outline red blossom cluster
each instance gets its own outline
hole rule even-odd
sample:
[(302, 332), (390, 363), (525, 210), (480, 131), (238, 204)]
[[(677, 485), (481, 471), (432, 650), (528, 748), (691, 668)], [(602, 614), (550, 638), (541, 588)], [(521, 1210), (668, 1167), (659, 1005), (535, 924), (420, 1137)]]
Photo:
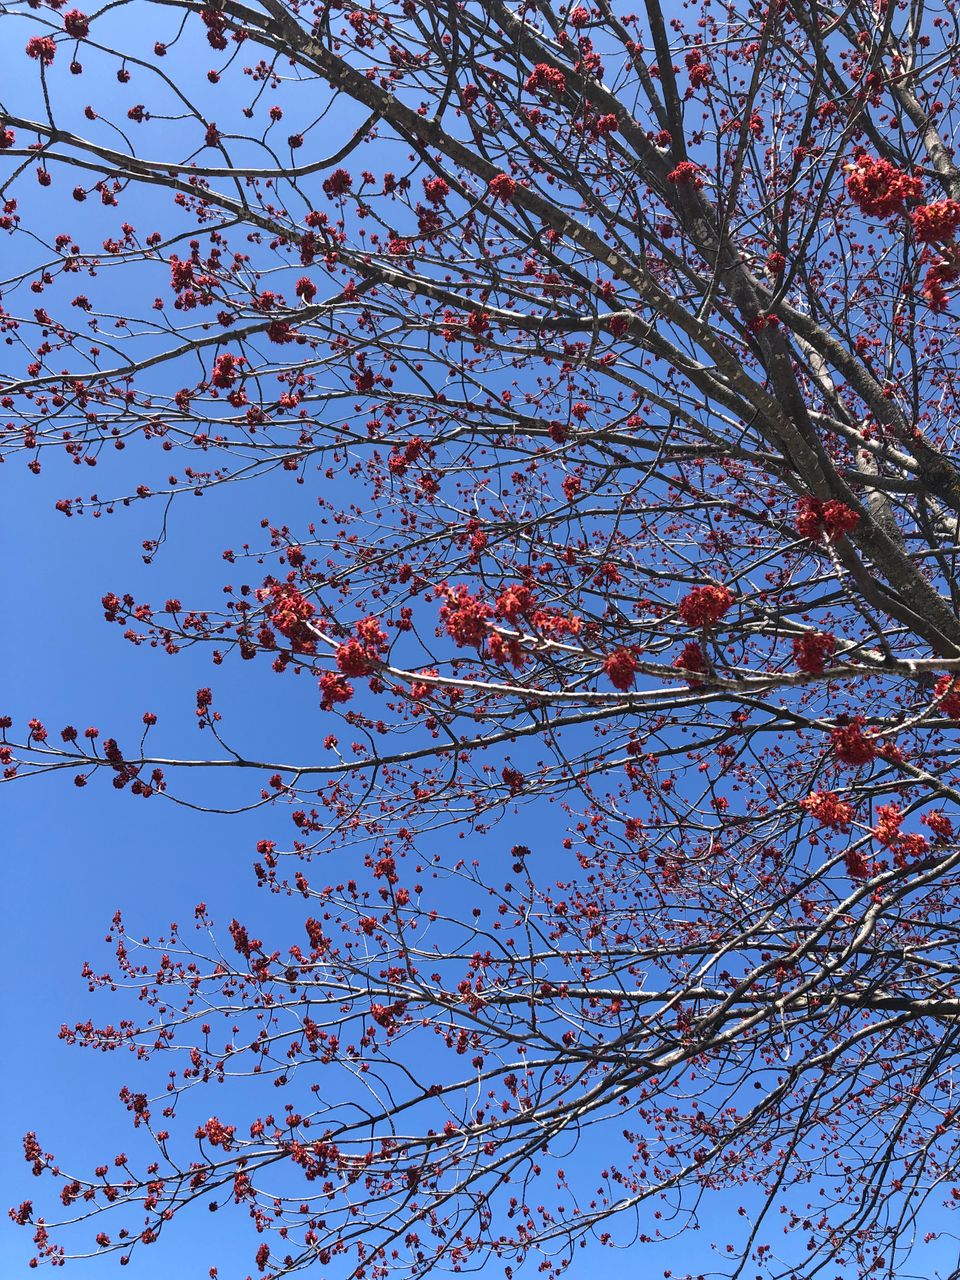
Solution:
[(566, 86), (566, 82), (563, 72), (544, 63), (535, 65), (532, 71), (525, 81), (525, 88), (531, 92), (541, 91), (550, 92), (558, 95), (562, 94)]
[(896, 803), (877, 807), (877, 820), (871, 832), (874, 839), (884, 847), (892, 849), (894, 853), (894, 866), (903, 867), (908, 860), (925, 856), (929, 852), (930, 842), (919, 833), (903, 833), (901, 829), (905, 815)]
[(845, 852), (844, 859), (847, 872), (852, 880), (861, 881), (869, 879), (876, 870), (875, 865), (862, 849), (852, 848)]
[(619, 131), (619, 122), (617, 116), (613, 113), (604, 114), (587, 122), (586, 129), (592, 138), (598, 138)]
[(320, 706), (322, 710), (331, 710), (334, 705), (348, 701), (353, 697), (354, 689), (342, 675), (334, 672), (323, 672), (318, 681), (321, 694)]
[(918, 242), (928, 244), (952, 242), (960, 223), (960, 202), (948, 199), (921, 206), (910, 214), (914, 234)]
[(824, 501), (811, 497), (802, 497), (797, 504), (794, 523), (799, 535), (815, 543), (825, 537), (827, 541), (834, 541), (854, 530), (859, 525), (860, 515), (841, 501), (835, 500)]
[(831, 746), (838, 760), (846, 764), (857, 767), (871, 763), (877, 757), (879, 745), (875, 736), (866, 736), (863, 732), (864, 718), (856, 715), (849, 724), (838, 726), (830, 731)]
[(67, 12), (64, 16), (64, 30), (73, 37), (79, 39), (85, 38), (89, 32), (89, 20), (87, 16), (76, 8)]
[(802, 808), (823, 827), (842, 832), (848, 831), (854, 812), (852, 805), (843, 801), (833, 792), (824, 792), (814, 791), (800, 802)]
[(370, 655), (360, 641), (354, 637), (337, 647), (335, 655), (336, 664), (341, 673), (347, 676), (356, 677), (367, 675), (373, 670)]
[(228, 45), (225, 35), (226, 21), (224, 13), (217, 9), (201, 9), (200, 17), (207, 29), (207, 39), (210, 46), (217, 51), (224, 51)]
[(273, 582), (257, 593), (258, 597), (265, 602), (267, 616), (272, 625), (289, 641), (294, 649), (304, 653), (313, 653), (315, 649), (315, 634), (309, 623), (316, 613), (315, 606), (290, 582)]
[(699, 643), (695, 641), (690, 641), (685, 644), (680, 654), (674, 660), (671, 666), (688, 674), (687, 682), (691, 688), (702, 687), (703, 681), (696, 678), (692, 673), (709, 674), (710, 668), (706, 657)]
[(531, 587), (525, 583), (512, 585), (507, 588), (497, 597), (496, 604), (497, 613), (511, 624), (515, 623), (522, 617), (531, 615), (535, 607), (535, 594)]
[(678, 615), (685, 624), (692, 627), (705, 628), (714, 626), (730, 609), (734, 601), (732, 593), (724, 586), (709, 585), (695, 588), (680, 601), (678, 607)]
[(676, 186), (692, 185), (697, 189), (703, 188), (704, 182), (700, 175), (699, 166), (688, 160), (680, 162), (676, 167), (667, 174), (667, 181)]
[(940, 809), (921, 815), (920, 821), (929, 828), (938, 841), (947, 841), (953, 839), (954, 829), (952, 821)]
[(836, 651), (836, 640), (831, 634), (816, 632), (792, 639), (792, 647), (794, 662), (800, 671), (816, 675), (822, 673), (828, 660)]
[(703, 61), (701, 50), (694, 49), (685, 54), (685, 62), (688, 72), (690, 84), (694, 90), (709, 84), (712, 78), (712, 73), (708, 64)]
[(925, 274), (922, 290), (922, 295), (931, 311), (941, 314), (946, 308), (950, 299), (944, 286), (955, 281), (960, 273), (960, 266), (952, 260), (943, 260), (930, 266)]
[(434, 177), (423, 180), (423, 188), (426, 199), (432, 204), (441, 205), (445, 203), (450, 190), (448, 183), (442, 177)]
[(519, 670), (524, 664), (524, 657), (522, 645), (516, 637), (508, 637), (495, 630), (490, 632), (487, 638), (487, 650), (490, 657), (494, 662), (503, 665), (509, 663)]
[(875, 159), (863, 151), (855, 154), (855, 162), (847, 166), (846, 188), (850, 197), (863, 214), (879, 218), (888, 218), (903, 211), (908, 202), (921, 200), (923, 195), (922, 180), (902, 171), (885, 159)]
[(445, 625), (447, 632), (459, 647), (480, 647), (487, 635), (489, 619), (493, 616), (493, 610), (478, 598), (472, 595), (467, 585), (461, 584), (447, 593), (447, 602), (440, 608), (440, 616)]
[(960, 719), (960, 678), (948, 674), (940, 677), (934, 687), (934, 692), (938, 702), (938, 709), (942, 714), (951, 719)]
[(346, 676), (358, 677), (370, 674), (374, 669), (387, 642), (387, 637), (380, 627), (378, 620), (371, 615), (361, 620), (356, 627), (357, 635), (337, 647), (335, 658), (339, 671)]
[(426, 444), (420, 436), (414, 436), (407, 443), (401, 451), (399, 447), (391, 451), (388, 460), (388, 469), (391, 475), (403, 476), (411, 464), (417, 461), (426, 450)]
[(517, 184), (513, 178), (506, 174), (499, 174), (490, 180), (489, 191), (494, 198), (504, 203), (510, 202), (515, 196)]
[(211, 374), (211, 384), (219, 388), (228, 388), (234, 385), (241, 370), (246, 361), (243, 357), (227, 352), (223, 352), (215, 359)]
[(331, 197), (338, 197), (351, 190), (353, 183), (352, 175), (346, 170), (338, 167), (328, 178), (323, 181), (322, 186), (324, 193)]
[(216, 1117), (212, 1117), (203, 1125), (199, 1126), (196, 1132), (196, 1138), (201, 1139), (206, 1138), (212, 1146), (218, 1146), (227, 1151), (231, 1150), (236, 1126), (225, 1124)]
[(608, 655), (603, 665), (603, 669), (615, 688), (621, 691), (628, 691), (634, 686), (636, 674), (639, 667), (635, 654), (628, 648), (622, 647)]
[(56, 51), (56, 45), (53, 37), (42, 37), (38, 36), (30, 38), (26, 46), (26, 52), (28, 56), (40, 62), (41, 66), (48, 66), (53, 63)]
[(470, 313), (467, 319), (466, 326), (468, 330), (476, 336), (481, 336), (489, 330), (490, 326), (490, 318), (489, 313), (483, 310), (475, 310)]
[(878, 842), (887, 847), (892, 846), (900, 839), (900, 828), (902, 824), (904, 815), (898, 805), (893, 803), (886, 805), (880, 805), (877, 810), (877, 820), (872, 830), (872, 835)]
[(191, 287), (194, 282), (193, 262), (189, 261), (183, 261), (173, 254), (170, 259), (171, 286), (175, 291), (179, 292)]

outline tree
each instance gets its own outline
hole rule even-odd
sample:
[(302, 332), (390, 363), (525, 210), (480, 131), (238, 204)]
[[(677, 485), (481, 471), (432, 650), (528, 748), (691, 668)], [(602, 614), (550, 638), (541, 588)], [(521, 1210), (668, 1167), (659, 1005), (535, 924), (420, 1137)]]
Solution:
[[(120, 497), (66, 496), (57, 506), (72, 521), (154, 502), (173, 520), (185, 495), (289, 472), (290, 519), (252, 531), (222, 605), (106, 594), (104, 613), (136, 645), (211, 648), (214, 665), (243, 664), (251, 682), (300, 679), (303, 716), (316, 716), (316, 755), (273, 761), (229, 736), (213, 677), (196, 701), (210, 756), (156, 750), (155, 716), (146, 714), (140, 744), (3, 720), (7, 779), (58, 770), (91, 785), (205, 804), (224, 768), (251, 778), (250, 804), (289, 807), (292, 836), (268, 813), (254, 871), (265, 889), (290, 898), (291, 936), (259, 939), (253, 922), (141, 942), (115, 920), (116, 968), (89, 984), (141, 993), (132, 1018), (64, 1031), (88, 1047), (132, 1046), (172, 1067), (167, 1089), (132, 1082), (123, 1096), (143, 1145), (117, 1168), (63, 1174), (34, 1134), (24, 1146), (34, 1173), (58, 1177), (65, 1221), (89, 1220), (97, 1251), (134, 1260), (194, 1202), (236, 1202), (263, 1232), (255, 1267), (274, 1277), (330, 1263), (336, 1274), (371, 1277), (525, 1262), (557, 1276), (584, 1240), (651, 1242), (693, 1225), (712, 1202), (743, 1206), (716, 1245), (724, 1275), (900, 1274), (915, 1235), (960, 1200), (960, 1152), (953, 1089), (960, 1007), (957, 989), (960, 611), (957, 333), (950, 291), (960, 275), (960, 175), (953, 154), (960, 58), (955, 4), (647, 3), (640, 17), (595, 4), (299, 4), (270, 0), (113, 4), (91, 15), (33, 0), (6, 27), (26, 70), (3, 126), (8, 257), (4, 452), (36, 472), (61, 456), (138, 477)], [(204, 1084), (256, 1075), (263, 1099), (217, 1091), (215, 1117), (176, 1127)], [(28, 1201), (12, 1212), (54, 1264), (68, 1252), (47, 1215)], [(569, 1153), (601, 1121), (602, 1156)]]

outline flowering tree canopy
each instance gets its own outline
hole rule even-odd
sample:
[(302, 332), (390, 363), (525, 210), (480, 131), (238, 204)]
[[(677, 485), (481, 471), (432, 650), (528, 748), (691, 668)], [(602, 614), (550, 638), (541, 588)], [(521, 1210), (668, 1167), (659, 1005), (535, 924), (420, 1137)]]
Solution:
[[(0, 444), (8, 465), (63, 475), (65, 521), (111, 516), (117, 533), (131, 504), (180, 505), (225, 485), (288, 482), (289, 510), (252, 527), (213, 600), (139, 600), (120, 583), (102, 599), (105, 618), (133, 644), (210, 650), (210, 684), (195, 695), (202, 758), (171, 723), (62, 729), (4, 717), (0, 761), (10, 781), (54, 770), (80, 784), (211, 806), (219, 777), (236, 773), (264, 822), (254, 870), (265, 890), (289, 897), (287, 937), (238, 919), (145, 941), (114, 920), (115, 964), (89, 984), (134, 993), (132, 1016), (63, 1028), (78, 1045), (137, 1050), (126, 1090), (137, 1149), (95, 1169), (61, 1170), (52, 1135), (27, 1135), (26, 1159), (58, 1192), (14, 1209), (41, 1261), (114, 1251), (134, 1263), (198, 1201), (253, 1218), (256, 1275), (421, 1276), (434, 1269), (561, 1273), (589, 1238), (676, 1265), (668, 1241), (727, 1204), (710, 1273), (755, 1276), (901, 1275), (906, 1252), (960, 1200), (960, 1133), (953, 1091), (958, 1020), (960, 627), (957, 288), (960, 277), (960, 175), (950, 142), (957, 124), (960, 44), (955, 3), (707, 0), (632, 14), (619, 4), (292, 0), (119, 0), (91, 13), (35, 0), (8, 7), (4, 45), (22, 62), (2, 118), (5, 358)], [(252, 682), (298, 681), (314, 751), (273, 760), (231, 735), (216, 676), (230, 667)]]

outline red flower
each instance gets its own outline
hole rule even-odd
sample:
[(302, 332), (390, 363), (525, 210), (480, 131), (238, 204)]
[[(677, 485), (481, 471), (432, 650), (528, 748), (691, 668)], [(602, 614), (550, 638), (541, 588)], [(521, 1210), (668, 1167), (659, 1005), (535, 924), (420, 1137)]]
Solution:
[(353, 696), (354, 692), (353, 688), (343, 676), (333, 672), (324, 672), (319, 679), (319, 686), (321, 693), (321, 699), (320, 706), (322, 710), (330, 710), (335, 704), (349, 701)]
[(584, 6), (578, 5), (568, 14), (568, 21), (571, 26), (578, 28), (587, 25), (590, 20), (590, 13)]
[[(690, 673), (709, 674), (709, 665), (701, 647), (695, 640), (685, 644), (681, 652), (671, 665), (676, 669)], [(687, 684), (692, 688), (702, 687), (703, 682), (691, 674), (687, 676)]]
[(505, 174), (498, 174), (489, 182), (489, 189), (494, 198), (508, 204), (515, 195), (517, 184), (513, 178)]
[(817, 632), (794, 638), (792, 642), (793, 658), (799, 670), (811, 674), (819, 674), (823, 672), (826, 662), (836, 650), (836, 639), (830, 634)]
[(678, 614), (682, 621), (692, 627), (705, 628), (715, 625), (728, 611), (735, 600), (732, 594), (726, 587), (713, 585), (695, 588), (682, 599), (678, 606)]
[(448, 603), (441, 607), (440, 615), (445, 624), (447, 632), (459, 647), (471, 646), (479, 648), (487, 634), (487, 623), (493, 612), (490, 607), (478, 599), (470, 595), (469, 589), (464, 585), (460, 585), (455, 590), (448, 593)]
[(886, 847), (890, 847), (900, 842), (901, 837), (900, 830), (904, 816), (898, 805), (892, 803), (878, 806), (877, 813), (878, 820), (871, 833), (878, 842)]
[(619, 127), (619, 122), (615, 113), (609, 113), (597, 118), (593, 123), (591, 127), (591, 134), (595, 137), (600, 137), (618, 131)]
[(842, 801), (832, 792), (811, 792), (799, 805), (822, 826), (846, 833), (852, 820), (854, 811), (851, 805)]
[(552, 92), (559, 95), (565, 90), (565, 77), (561, 71), (543, 63), (534, 66), (533, 70), (525, 82), (525, 87), (529, 92), (541, 91)]
[(691, 87), (695, 89), (703, 86), (709, 83), (712, 77), (710, 67), (702, 61), (702, 53), (698, 50), (690, 50), (685, 57)]
[(934, 691), (938, 700), (938, 708), (942, 714), (951, 719), (960, 719), (960, 678), (948, 675), (944, 675), (937, 680)]
[(886, 218), (903, 211), (905, 202), (922, 200), (923, 188), (921, 179), (908, 175), (884, 159), (875, 160), (863, 152), (857, 156), (854, 164), (847, 166), (848, 175), (846, 185), (849, 196), (862, 212), (868, 216)]
[(960, 224), (960, 202), (953, 200), (943, 200), (919, 207), (910, 215), (915, 237), (919, 242), (928, 244), (952, 241)]
[(704, 186), (703, 180), (699, 175), (699, 166), (689, 160), (681, 162), (671, 171), (667, 175), (667, 179), (671, 184), (679, 186), (692, 184), (697, 190)]
[(865, 736), (861, 730), (865, 720), (857, 715), (849, 724), (830, 730), (831, 745), (838, 759), (844, 763), (855, 767), (868, 764), (876, 757), (878, 750), (877, 738)]
[(190, 287), (193, 283), (193, 267), (190, 261), (180, 261), (177, 257), (172, 257), (170, 262), (171, 274), (171, 287), (178, 292)]
[(436, 177), (422, 180), (426, 198), (431, 204), (441, 205), (445, 202), (450, 190), (448, 183), (442, 178)]
[(84, 39), (89, 34), (89, 18), (76, 8), (64, 14), (64, 28), (68, 34), (78, 39)]
[(275, 320), (270, 323), (266, 330), (266, 334), (269, 340), (279, 345), (284, 344), (293, 340), (293, 334), (290, 322), (282, 320)]
[(358, 622), (355, 629), (360, 640), (367, 648), (377, 654), (387, 645), (387, 636), (381, 628), (377, 619), (372, 616), (367, 616)]
[(200, 16), (207, 29), (207, 37), (209, 45), (216, 50), (221, 51), (227, 47), (227, 42), (224, 35), (225, 25), (225, 17), (221, 11), (209, 9), (202, 9)]
[(246, 362), (244, 358), (225, 351), (215, 359), (211, 376), (211, 383), (215, 386), (221, 388), (229, 388), (235, 383), (241, 368)]
[[(217, 1117), (211, 1117), (205, 1124), (199, 1127), (196, 1133), (197, 1139), (206, 1137), (212, 1146), (221, 1146), (226, 1151), (230, 1150), (235, 1132), (236, 1126), (223, 1124)], [(235, 920), (233, 924), (242, 929)], [(233, 932), (233, 925), (230, 930)]]
[(956, 269), (946, 264), (937, 264), (930, 267), (926, 273), (922, 289), (922, 295), (931, 311), (941, 313), (945, 310), (949, 302), (949, 295), (943, 287), (945, 283), (951, 282), (956, 279), (957, 273)]
[(353, 181), (351, 174), (345, 169), (340, 168), (334, 171), (322, 184), (323, 191), (329, 196), (334, 197), (342, 195), (351, 189)]
[(851, 878), (855, 880), (866, 880), (873, 872), (873, 865), (863, 852), (859, 850), (849, 850), (845, 855), (845, 863), (847, 871)]
[(487, 650), (491, 659), (498, 664), (503, 665), (510, 663), (518, 669), (524, 666), (524, 656), (520, 641), (513, 637), (505, 637), (496, 631), (491, 631), (487, 638)]
[(337, 648), (335, 656), (337, 666), (343, 675), (357, 677), (369, 674), (373, 668), (368, 653), (358, 639), (351, 639)]
[(615, 688), (622, 691), (628, 691), (634, 686), (638, 663), (633, 652), (626, 648), (620, 648), (607, 656), (603, 668), (608, 677)]
[(930, 829), (939, 840), (945, 841), (953, 838), (954, 832), (952, 821), (941, 811), (932, 811), (922, 816), (920, 821)]
[(316, 295), (317, 291), (316, 285), (308, 277), (304, 276), (298, 279), (295, 286), (295, 292), (306, 304), (310, 304)]
[(824, 502), (817, 498), (802, 497), (797, 504), (795, 522), (798, 533), (811, 541), (818, 541), (825, 536), (828, 541), (834, 541), (856, 528), (860, 519), (859, 514), (842, 502), (835, 500)]
[(303, 652), (313, 652), (315, 638), (314, 633), (308, 623), (315, 614), (315, 607), (297, 588), (288, 583), (272, 583), (263, 594), (269, 597), (266, 612), (271, 624), (291, 642), (292, 646)]
[(505, 766), (502, 771), (502, 780), (508, 786), (511, 796), (518, 794), (523, 790), (525, 781), (524, 776), (521, 772), (509, 766)]
[(529, 615), (535, 605), (534, 594), (530, 587), (524, 584), (518, 584), (507, 588), (497, 597), (496, 606), (498, 613), (510, 623), (515, 623), (523, 615)]
[(26, 46), (26, 52), (28, 56), (39, 61), (43, 67), (49, 65), (54, 61), (56, 50), (56, 44), (52, 37), (43, 37), (37, 36), (30, 39)]

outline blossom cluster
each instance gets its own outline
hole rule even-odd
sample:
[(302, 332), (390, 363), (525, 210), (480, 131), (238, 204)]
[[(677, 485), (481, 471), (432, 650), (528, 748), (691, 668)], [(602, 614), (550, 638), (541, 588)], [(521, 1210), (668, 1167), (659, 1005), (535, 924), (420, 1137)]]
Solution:
[(810, 541), (817, 542), (824, 538), (832, 542), (851, 532), (858, 526), (860, 518), (858, 513), (839, 500), (824, 501), (811, 497), (802, 497), (797, 504), (795, 522), (795, 526), (799, 534)]
[(691, 627), (706, 628), (714, 626), (730, 609), (734, 601), (732, 593), (724, 586), (709, 585), (692, 589), (678, 604), (678, 615), (683, 622)]

